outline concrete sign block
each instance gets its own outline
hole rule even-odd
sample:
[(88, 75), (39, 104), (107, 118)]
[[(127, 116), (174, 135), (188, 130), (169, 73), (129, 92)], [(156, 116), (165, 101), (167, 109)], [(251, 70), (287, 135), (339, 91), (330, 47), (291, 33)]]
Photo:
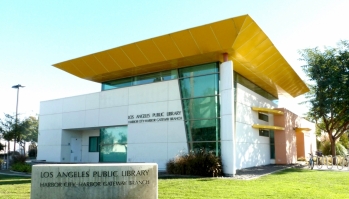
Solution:
[(122, 199), (138, 198), (147, 199), (154, 199), (158, 198), (158, 165), (154, 163), (126, 163), (120, 164), (114, 163), (106, 164), (103, 163), (99, 164), (50, 164), (34, 165), (32, 169), (31, 196), (32, 199), (90, 199), (111, 199), (115, 198)]

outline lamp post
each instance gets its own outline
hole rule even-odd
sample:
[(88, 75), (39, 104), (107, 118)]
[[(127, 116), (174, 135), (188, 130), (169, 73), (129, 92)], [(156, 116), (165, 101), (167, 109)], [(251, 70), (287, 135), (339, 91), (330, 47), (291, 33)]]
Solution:
[[(21, 88), (26, 87), (19, 84), (16, 85), (12, 86), (12, 88), (17, 89), (17, 95), (16, 110), (16, 115), (15, 124), (17, 129), (18, 113), (18, 106), (19, 92), (19, 88), (23, 87)], [(16, 139), (14, 139), (14, 151), (12, 152), (15, 152), (16, 144)], [(9, 158), (8, 156), (7, 167), (8, 169), (9, 167)], [(10, 150), (10, 146), (8, 146), (8, 154)], [(10, 144), (8, 140), (8, 145)]]

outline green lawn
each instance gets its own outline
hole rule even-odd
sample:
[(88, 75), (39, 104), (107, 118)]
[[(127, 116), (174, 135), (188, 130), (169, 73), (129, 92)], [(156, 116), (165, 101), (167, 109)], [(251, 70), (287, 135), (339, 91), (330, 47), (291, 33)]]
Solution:
[(14, 176), (0, 175), (0, 198), (3, 199), (12, 199), (16, 198), (20, 199), (25, 198), (30, 198), (30, 185), (31, 181), (30, 178), (26, 177), (18, 177)]
[[(349, 172), (320, 171), (301, 169), (287, 169), (287, 170), (269, 175), (253, 180), (234, 180), (227, 178), (188, 178), (166, 179), (159, 179), (159, 198), (173, 198), (177, 199), (181, 198), (185, 199), (194, 198), (257, 198), (342, 198), (349, 198)], [(0, 199), (19, 198), (30, 198), (30, 179), (26, 178), (0, 175)]]
[(204, 198), (284, 198), (337, 198), (349, 198), (349, 172), (318, 171), (302, 169), (287, 169), (287, 170), (269, 175), (253, 180), (242, 180), (216, 179), (205, 178), (193, 179), (164, 179), (159, 181), (159, 198), (173, 198), (177, 199)]

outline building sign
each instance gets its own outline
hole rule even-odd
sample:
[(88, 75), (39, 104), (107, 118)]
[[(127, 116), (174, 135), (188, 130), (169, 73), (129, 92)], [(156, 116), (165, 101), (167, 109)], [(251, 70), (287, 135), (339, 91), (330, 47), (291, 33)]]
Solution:
[(34, 165), (32, 175), (31, 198), (35, 199), (36, 198), (75, 198), (73, 199), (81, 198), (85, 199), (92, 198), (157, 198), (157, 164), (151, 163), (141, 163), (137, 164), (131, 163), (127, 163), (123, 164), (66, 164)]
[(128, 123), (136, 123), (155, 122), (174, 121), (179, 120), (183, 120), (182, 113), (181, 111), (172, 111), (168, 112), (146, 113), (133, 115), (129, 115), (128, 118)]

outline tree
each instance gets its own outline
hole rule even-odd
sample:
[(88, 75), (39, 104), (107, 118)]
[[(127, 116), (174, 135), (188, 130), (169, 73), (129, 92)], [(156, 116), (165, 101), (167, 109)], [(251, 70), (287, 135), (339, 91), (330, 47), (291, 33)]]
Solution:
[(38, 121), (35, 117), (31, 116), (23, 120), (17, 119), (17, 123), (15, 116), (13, 116), (9, 114), (5, 114), (5, 116), (3, 120), (0, 119), (0, 133), (2, 133), (5, 140), (9, 141), (14, 140), (15, 142), (19, 142), (20, 145), (24, 150), (25, 153), (25, 142), (29, 142), (32, 141), (37, 142), (38, 132)]
[(0, 151), (3, 151), (5, 149), (6, 145), (3, 145), (1, 142), (0, 145)]
[[(0, 132), (3, 136), (3, 138), (7, 141), (15, 140), (16, 136), (16, 129), (17, 129), (15, 125), (15, 117), (9, 114), (5, 114), (5, 116), (3, 120), (0, 119)], [(9, 145), (7, 146), (10, 147)], [(11, 148), (7, 148), (9, 149)], [(7, 150), (9, 151), (11, 150)]]
[(320, 129), (328, 134), (331, 144), (331, 150), (332, 156), (336, 156), (335, 143), (344, 133), (349, 131), (349, 45), (348, 41), (341, 41), (336, 48), (326, 47), (322, 52), (319, 48), (305, 49), (300, 51), (301, 59), (307, 63), (303, 66), (302, 65), (303, 70), (309, 78), (310, 82), (309, 86), (311, 91), (306, 96), (307, 102), (310, 106), (310, 109), (308, 113), (308, 117), (315, 121), (317, 125)]
[(38, 138), (38, 120), (36, 117), (32, 116), (29, 117), (20, 122), (21, 134), (20, 132), (18, 141), (21, 147), (23, 148), (25, 154), (25, 146), (26, 142), (37, 142)]

